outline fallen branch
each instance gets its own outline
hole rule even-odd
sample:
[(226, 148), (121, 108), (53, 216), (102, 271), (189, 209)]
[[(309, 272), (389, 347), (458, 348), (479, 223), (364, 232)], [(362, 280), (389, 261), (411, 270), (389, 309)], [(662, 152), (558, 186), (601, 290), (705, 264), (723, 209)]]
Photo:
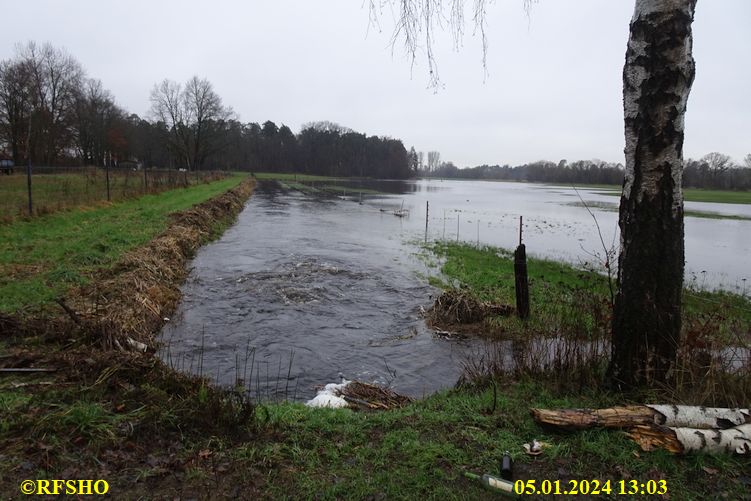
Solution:
[(66, 304), (63, 298), (59, 298), (55, 300), (57, 304), (61, 306), (61, 307), (77, 325), (81, 325), (82, 321), (75, 311)]
[(58, 370), (55, 368), (0, 368), (0, 373), (30, 373), (51, 372), (55, 372)]

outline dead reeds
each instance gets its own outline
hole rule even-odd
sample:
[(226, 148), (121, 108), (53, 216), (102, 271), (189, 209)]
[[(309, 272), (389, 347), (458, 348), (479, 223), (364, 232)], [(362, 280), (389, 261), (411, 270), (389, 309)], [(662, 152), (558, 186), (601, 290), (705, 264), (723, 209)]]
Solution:
[(450, 329), (451, 326), (473, 324), (482, 322), (489, 317), (510, 315), (514, 310), (513, 306), (485, 301), (480, 301), (466, 289), (451, 289), (442, 293), (435, 301), (433, 305), (427, 312), (428, 323), (432, 326)]

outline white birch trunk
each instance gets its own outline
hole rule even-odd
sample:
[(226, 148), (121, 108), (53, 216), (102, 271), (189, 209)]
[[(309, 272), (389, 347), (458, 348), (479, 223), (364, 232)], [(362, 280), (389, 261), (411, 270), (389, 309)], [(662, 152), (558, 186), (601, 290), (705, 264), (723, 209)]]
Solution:
[(726, 429), (751, 423), (751, 412), (747, 409), (710, 408), (694, 406), (670, 405), (645, 405), (662, 415), (664, 419), (656, 419), (654, 424), (661, 424), (669, 427), (682, 428), (715, 429)]
[(745, 424), (737, 427), (721, 430), (700, 429), (680, 427), (648, 426), (643, 425), (634, 427), (627, 432), (628, 436), (638, 443), (643, 451), (651, 451), (658, 448), (665, 449), (676, 454), (685, 454), (695, 452), (714, 454), (728, 454), (751, 455), (751, 424)]
[(684, 267), (683, 200), (681, 186), (683, 163), (684, 118), (687, 102), (694, 76), (694, 61), (692, 55), (692, 24), (696, 0), (636, 0), (627, 49), (623, 75), (623, 87), (625, 138), (625, 177), (620, 205), (619, 224), (621, 231), (617, 294), (613, 314), (613, 339), (609, 378), (615, 389), (627, 390), (635, 387), (662, 385), (669, 379), (674, 365), (681, 332), (681, 301)]

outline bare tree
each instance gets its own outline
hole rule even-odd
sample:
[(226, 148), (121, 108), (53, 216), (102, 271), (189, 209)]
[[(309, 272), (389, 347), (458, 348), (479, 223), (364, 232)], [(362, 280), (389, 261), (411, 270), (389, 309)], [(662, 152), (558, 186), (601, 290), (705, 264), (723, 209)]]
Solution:
[(74, 111), (75, 116), (72, 125), (73, 138), (80, 157), (85, 164), (100, 165), (104, 163), (105, 153), (113, 149), (110, 140), (116, 121), (124, 117), (124, 112), (118, 108), (110, 91), (104, 88), (101, 81), (96, 79), (87, 79), (77, 95)]
[(428, 172), (435, 172), (438, 168), (440, 164), (440, 153), (437, 151), (429, 151), (427, 155), (427, 162)]
[(53, 164), (61, 152), (70, 142), (69, 125), (72, 118), (76, 95), (79, 91), (84, 74), (81, 64), (63, 49), (58, 49), (47, 43), (41, 46), (29, 41), (26, 45), (17, 48), (19, 61), (25, 66), (28, 77), (29, 93), (32, 109), (31, 130), (32, 149), (37, 148), (36, 156), (42, 163)]
[(169, 141), (170, 147), (179, 161), (190, 168), (191, 162), (189, 151), (191, 143), (188, 128), (188, 122), (182, 102), (182, 89), (180, 84), (170, 80), (166, 79), (155, 85), (151, 93), (151, 113), (158, 122), (164, 123), (169, 132)]
[(173, 150), (190, 170), (200, 168), (207, 157), (216, 151), (215, 132), (214, 126), (229, 119), (232, 115), (231, 110), (224, 107), (220, 98), (209, 81), (194, 76), (184, 86), (167, 79), (154, 86), (151, 95), (151, 112), (158, 121), (165, 123), (170, 132)]
[(751, 170), (751, 154), (747, 154), (744, 158), (744, 163), (746, 168), (750, 168)]
[[(697, 0), (636, 0), (623, 74), (624, 114), (626, 145), (625, 179), (620, 209), (621, 247), (619, 260), (618, 291), (615, 301), (613, 323), (613, 348), (608, 378), (618, 389), (660, 384), (668, 378), (675, 362), (681, 327), (681, 302), (684, 268), (683, 203), (681, 185), (683, 162), (684, 115), (695, 72), (692, 50), (692, 24)], [(407, 50), (415, 58), (418, 48), (418, 37), (424, 40), (431, 84), (437, 86), (439, 81), (432, 48), (432, 32), (442, 19), (450, 19), (452, 30), (456, 37), (461, 37), (464, 20), (464, 2), (460, 0), (402, 0), (393, 41), (403, 40)], [(485, 52), (485, 18), (486, 0), (475, 0), (472, 19), (483, 37), (483, 47)], [(371, 17), (382, 6), (371, 0)], [(527, 9), (532, 2), (525, 0), (524, 4)]]
[(0, 142), (8, 145), (15, 165), (22, 165), (28, 152), (28, 131), (31, 112), (31, 101), (29, 79), (26, 65), (16, 59), (0, 62)]
[(192, 167), (196, 169), (200, 168), (207, 157), (216, 151), (218, 144), (216, 134), (218, 123), (223, 122), (231, 117), (232, 112), (229, 108), (225, 108), (219, 95), (214, 91), (211, 83), (206, 79), (200, 79), (196, 75), (186, 83), (183, 95), (183, 104), (186, 117), (190, 126), (191, 135), (190, 154), (192, 161)]
[(730, 156), (717, 152), (713, 152), (702, 157), (701, 161), (706, 163), (713, 177), (717, 178), (734, 166), (733, 162)]

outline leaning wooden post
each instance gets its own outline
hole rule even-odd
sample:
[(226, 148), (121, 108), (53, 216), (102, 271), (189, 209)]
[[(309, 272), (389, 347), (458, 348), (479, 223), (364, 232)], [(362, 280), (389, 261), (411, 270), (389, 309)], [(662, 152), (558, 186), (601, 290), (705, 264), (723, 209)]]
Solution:
[(429, 211), (429, 201), (426, 201), (426, 215), (425, 234), (425, 243), (427, 243), (428, 235), (428, 231)]
[(522, 229), (523, 219), (520, 215), (519, 244), (514, 253), (515, 291), (516, 293), (516, 302), (517, 314), (520, 319), (524, 319), (528, 318), (530, 313), (529, 302), (529, 296), (525, 246), (522, 242)]

